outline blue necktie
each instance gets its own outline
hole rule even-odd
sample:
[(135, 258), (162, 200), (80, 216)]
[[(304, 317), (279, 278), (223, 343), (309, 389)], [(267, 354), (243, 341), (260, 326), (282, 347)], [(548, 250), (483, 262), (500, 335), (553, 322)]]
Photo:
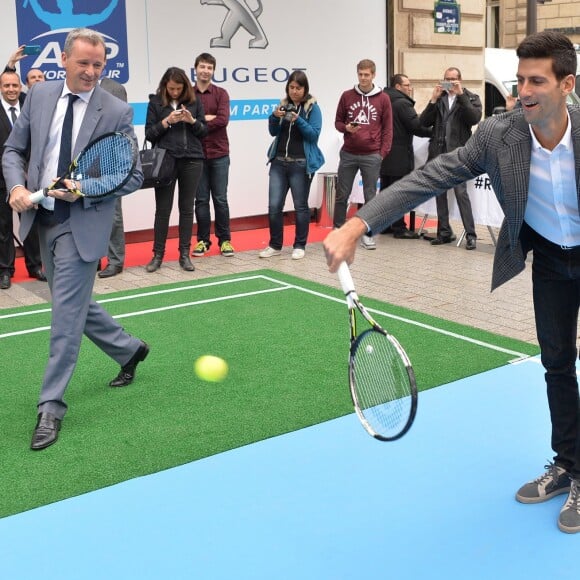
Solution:
[[(58, 164), (57, 171), (57, 176), (60, 177), (65, 174), (72, 160), (72, 133), (74, 112), (73, 107), (74, 102), (79, 98), (78, 95), (70, 94), (68, 96), (69, 100), (62, 127)], [(70, 215), (70, 203), (59, 199), (55, 199), (54, 211), (56, 220), (61, 224), (68, 219)]]
[(16, 108), (12, 106), (9, 108), (11, 115), (11, 120), (13, 127), (17, 119), (16, 110)]

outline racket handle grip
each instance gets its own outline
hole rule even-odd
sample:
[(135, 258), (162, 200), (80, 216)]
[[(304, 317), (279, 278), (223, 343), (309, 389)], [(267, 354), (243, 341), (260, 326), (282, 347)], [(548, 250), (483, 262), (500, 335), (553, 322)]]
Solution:
[(354, 283), (347, 262), (342, 262), (339, 267), (337, 273), (343, 290), (346, 296), (347, 295), (355, 291)]
[(30, 194), (29, 199), (33, 204), (37, 204), (45, 197), (47, 197), (47, 189), (43, 189), (41, 190), (40, 190)]

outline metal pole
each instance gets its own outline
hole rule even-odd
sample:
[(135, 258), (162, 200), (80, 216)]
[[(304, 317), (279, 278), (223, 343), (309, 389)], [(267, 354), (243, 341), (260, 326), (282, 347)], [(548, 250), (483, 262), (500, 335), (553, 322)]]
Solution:
[(527, 0), (527, 8), (526, 31), (527, 35), (537, 32), (537, 0)]

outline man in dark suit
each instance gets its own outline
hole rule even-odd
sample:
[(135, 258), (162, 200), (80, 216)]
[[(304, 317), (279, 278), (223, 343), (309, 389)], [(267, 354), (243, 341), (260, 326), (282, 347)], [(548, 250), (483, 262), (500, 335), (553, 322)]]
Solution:
[(574, 90), (577, 59), (573, 44), (561, 33), (547, 31), (529, 35), (519, 44), (518, 89), (521, 107), (516, 110), (486, 119), (465, 146), (440, 156), (387, 189), (366, 205), (343, 227), (330, 233), (324, 243), (329, 269), (334, 272), (344, 260), (352, 263), (358, 239), (390, 224), (411, 208), (459, 183), (487, 172), (505, 216), (497, 242), (492, 279), (492, 290), (524, 270), (527, 253), (533, 252), (532, 278), (536, 327), (545, 374), (552, 427), (551, 441), (555, 456), (544, 474), (522, 486), (516, 493), (516, 499), (523, 503), (540, 503), (565, 492), (569, 494), (558, 518), (559, 529), (570, 534), (580, 532), (580, 400), (576, 370), (578, 317), (580, 306), (580, 107), (566, 104), (567, 96)]
[[(385, 189), (393, 183), (409, 173), (414, 169), (414, 158), (413, 139), (415, 135), (421, 137), (430, 137), (432, 132), (430, 128), (422, 127), (414, 107), (415, 102), (412, 98), (412, 87), (410, 79), (405, 74), (395, 74), (391, 80), (390, 86), (384, 89), (391, 101), (393, 121), (393, 137), (391, 149), (387, 156), (381, 161), (380, 178), (381, 189)], [(417, 234), (408, 230), (404, 217), (394, 222), (390, 228), (395, 238), (408, 239), (418, 238)]]
[[(11, 285), (11, 278), (14, 273), (15, 252), (13, 236), (13, 211), (7, 200), (6, 184), (0, 172), (0, 289), (9, 289)], [(12, 129), (12, 122), (16, 120), (20, 106), (21, 83), (17, 74), (12, 72), (3, 72), (0, 76), (0, 92), (2, 96), (0, 111), (0, 147), (3, 146)]]
[[(479, 96), (463, 87), (461, 71), (457, 68), (452, 66), (444, 72), (444, 82), (435, 86), (429, 103), (420, 116), (421, 125), (434, 128), (430, 141), (428, 158), (432, 159), (443, 153), (451, 151), (465, 144), (472, 134), (472, 127), (480, 121), (482, 114), (482, 106)], [(466, 250), (476, 249), (476, 234), (474, 220), (466, 184), (462, 182), (453, 188), (466, 234)], [(456, 239), (449, 222), (449, 213), (447, 191), (436, 198), (438, 220), (437, 237), (430, 242), (434, 245), (450, 243)]]
[[(8, 289), (11, 285), (11, 278), (14, 274), (15, 268), (15, 254), (13, 234), (13, 210), (8, 204), (4, 179), (0, 170), (0, 289)], [(20, 78), (15, 72), (5, 71), (0, 76), (0, 90), (2, 107), (0, 107), (0, 148), (2, 148), (12, 129), (13, 124), (20, 113), (20, 109), (24, 100)], [(42, 268), (38, 239), (38, 235), (35, 229), (24, 241), (23, 247), (26, 266), (30, 276), (41, 281), (47, 281)]]
[[(99, 278), (106, 278), (114, 276), (122, 272), (124, 266), (125, 254), (125, 238), (121, 196), (115, 201), (115, 210), (112, 229), (108, 247), (107, 258), (108, 262), (106, 267), (98, 273)], [(127, 103), (127, 94), (123, 85), (107, 77), (103, 77), (99, 83), (102, 88), (123, 101)]]
[[(55, 442), (67, 407), (64, 394), (75, 368), (83, 334), (121, 366), (118, 376), (109, 383), (111, 387), (122, 387), (133, 382), (137, 365), (148, 356), (149, 348), (146, 343), (128, 334), (102, 307), (91, 299), (98, 259), (105, 254), (110, 235), (115, 204), (114, 198), (96, 200), (80, 196), (74, 192), (75, 186), (69, 179), (64, 182), (66, 189), (55, 189), (35, 207), (30, 201), (30, 193), (48, 186), (62, 171), (59, 166), (65, 165), (92, 140), (107, 132), (120, 131), (135, 137), (132, 123), (133, 113), (130, 107), (97, 85), (105, 65), (105, 44), (102, 35), (88, 29), (74, 29), (67, 35), (61, 61), (66, 72), (66, 81), (37, 83), (30, 90), (21, 113), (6, 143), (2, 163), (11, 206), (22, 214), (21, 233), (24, 238), (34, 222), (38, 223), (42, 255), (52, 296), (52, 316), (49, 359), (45, 370), (38, 406), (38, 417), (31, 444), (32, 450), (44, 449)], [(129, 194), (140, 188), (143, 176), (139, 164), (117, 196)], [(82, 178), (77, 182), (82, 192)]]

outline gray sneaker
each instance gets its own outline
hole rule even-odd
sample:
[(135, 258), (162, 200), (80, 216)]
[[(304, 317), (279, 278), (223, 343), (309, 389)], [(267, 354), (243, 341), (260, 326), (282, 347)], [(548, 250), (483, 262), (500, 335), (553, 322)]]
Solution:
[(516, 494), (517, 501), (528, 504), (539, 503), (546, 501), (557, 495), (569, 492), (571, 487), (570, 480), (570, 476), (565, 469), (550, 462), (544, 467), (547, 471), (542, 475), (532, 481), (527, 483), (520, 488)]
[(558, 521), (558, 526), (560, 530), (566, 533), (576, 533), (580, 532), (580, 479), (572, 479), (571, 482), (569, 496), (560, 513)]
[(376, 248), (376, 243), (373, 237), (367, 235), (363, 235), (361, 241), (361, 246), (366, 249), (369, 250), (375, 250)]

